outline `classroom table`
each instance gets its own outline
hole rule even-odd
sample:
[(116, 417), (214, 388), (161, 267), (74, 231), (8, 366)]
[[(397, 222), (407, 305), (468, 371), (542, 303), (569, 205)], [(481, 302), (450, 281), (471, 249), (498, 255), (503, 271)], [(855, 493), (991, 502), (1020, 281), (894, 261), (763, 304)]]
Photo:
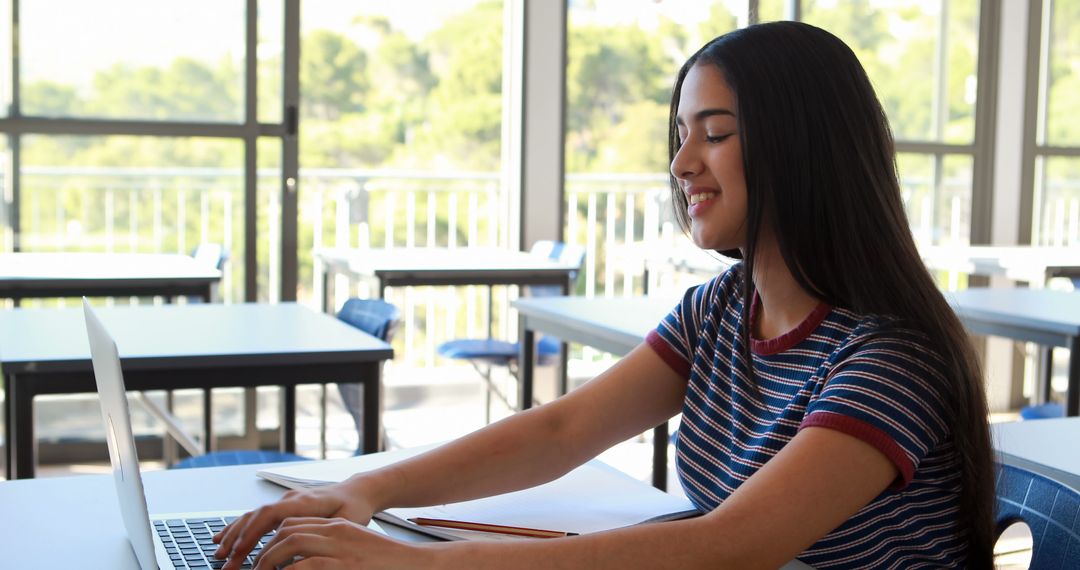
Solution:
[[(84, 475), (78, 476), (0, 482), (0, 535), (0, 550), (4, 556), (2, 566), (6, 568), (67, 568), (76, 566), (117, 570), (139, 570), (138, 563), (126, 535), (116, 498), (112, 475)], [(286, 490), (254, 476), (269, 464), (224, 467), (146, 472), (143, 477), (149, 512), (153, 514), (252, 509), (280, 498)], [(382, 524), (382, 528), (394, 538), (416, 542), (427, 542), (433, 539), (397, 526)], [(782, 570), (797, 570), (811, 568), (795, 559), (784, 566)]]
[(211, 301), (211, 289), (221, 278), (221, 271), (201, 263), (187, 255), (128, 253), (95, 253), (64, 252), (60, 253), (0, 253), (0, 298), (12, 298), (17, 302), (24, 298), (133, 296), (198, 297), (207, 302)]
[(1070, 417), (1025, 421), (996, 423), (991, 425), (994, 449), (1008, 461), (1028, 467), (1034, 465), (1052, 469), (1059, 473), (1066, 473), (1076, 488), (1080, 489), (1080, 417)]
[(577, 266), (524, 252), (498, 248), (453, 248), (419, 247), (418, 248), (318, 249), (313, 255), (322, 268), (322, 285), (325, 310), (331, 313), (333, 302), (333, 275), (340, 274), (356, 279), (374, 279), (376, 283), (375, 294), (383, 296), (385, 288), (394, 286), (507, 285), (529, 286), (534, 285), (559, 286), (563, 294), (569, 293), (572, 278), (581, 268)]
[[(678, 299), (666, 297), (596, 298), (564, 297), (523, 298), (513, 301), (512, 305), (518, 312), (522, 353), (520, 359), (520, 407), (525, 410), (532, 405), (536, 361), (535, 344), (538, 333), (548, 334), (566, 342), (574, 342), (589, 346), (623, 357), (643, 341), (648, 332), (654, 329), (677, 305)], [(668, 424), (664, 422), (654, 428), (652, 482), (658, 489), (667, 490), (667, 474)], [(568, 389), (566, 375), (562, 373), (559, 383), (559, 394), (565, 394)]]
[(1052, 278), (1059, 277), (1069, 278), (1075, 283), (1080, 282), (1080, 247), (1036, 246), (928, 246), (920, 248), (920, 254), (928, 268), (937, 270), (961, 272), (985, 277), (1000, 276), (1015, 281), (1027, 282), (1035, 287), (1041, 287)]
[[(275, 304), (207, 304), (148, 306), (102, 307), (98, 314), (116, 340), (128, 390), (282, 386), (282, 447), (287, 451), (295, 451), (295, 386), (303, 383), (358, 382), (364, 384), (364, 451), (375, 451), (379, 448), (381, 363), (393, 357), (391, 346), (330, 316), (293, 303)], [(37, 308), (0, 311), (0, 366), (7, 391), (5, 421), (8, 453), (7, 478), (33, 478), (36, 463), (33, 409), (33, 398), (40, 394), (64, 394), (96, 391), (82, 308)], [(207, 442), (212, 438), (209, 389), (204, 404), (204, 428)]]
[[(944, 294), (967, 329), (976, 334), (1006, 337), (1015, 340), (1035, 343), (1050, 347), (1064, 347), (1070, 350), (1066, 399), (1066, 413), (1070, 416), (1080, 415), (1080, 292), (1067, 292), (1044, 289), (991, 288), (974, 288)], [(1040, 397), (1045, 398), (1049, 389), (1048, 381)]]

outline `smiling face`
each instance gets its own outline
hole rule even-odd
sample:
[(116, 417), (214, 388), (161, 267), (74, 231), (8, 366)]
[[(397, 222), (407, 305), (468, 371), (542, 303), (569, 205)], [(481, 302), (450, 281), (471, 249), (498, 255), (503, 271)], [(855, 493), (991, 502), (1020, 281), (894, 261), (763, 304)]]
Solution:
[(671, 173), (687, 197), (692, 239), (700, 248), (712, 250), (730, 250), (744, 247), (746, 243), (747, 194), (734, 94), (718, 69), (711, 64), (696, 64), (688, 72), (681, 86), (676, 120), (680, 146), (671, 163)]

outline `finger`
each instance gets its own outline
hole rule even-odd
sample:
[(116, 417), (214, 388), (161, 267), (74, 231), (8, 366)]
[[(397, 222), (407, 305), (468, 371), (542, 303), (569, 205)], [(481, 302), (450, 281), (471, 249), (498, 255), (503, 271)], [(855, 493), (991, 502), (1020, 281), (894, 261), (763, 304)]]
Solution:
[(288, 566), (288, 570), (324, 570), (340, 568), (344, 567), (340, 560), (329, 557), (317, 556), (302, 559)]
[(316, 517), (291, 517), (282, 521), (271, 541), (265, 544), (263, 550), (268, 550), (271, 546), (289, 536), (298, 532), (304, 532), (322, 534), (327, 534), (321, 529), (329, 522), (327, 519)]
[(335, 541), (319, 533), (318, 525), (306, 525), (298, 528), (305, 530), (301, 532), (293, 532), (283, 539), (267, 545), (256, 560), (255, 570), (273, 570), (279, 565), (287, 563), (298, 557), (306, 558), (311, 557), (326, 556), (333, 553)]
[[(245, 515), (241, 519), (234, 521), (235, 529), (228, 529), (228, 533), (215, 553), (215, 557), (242, 560), (255, 546), (263, 535), (275, 529), (281, 521), (291, 516), (302, 514), (303, 505), (299, 502), (287, 499), (261, 507)], [(228, 563), (222, 570), (234, 570)]]

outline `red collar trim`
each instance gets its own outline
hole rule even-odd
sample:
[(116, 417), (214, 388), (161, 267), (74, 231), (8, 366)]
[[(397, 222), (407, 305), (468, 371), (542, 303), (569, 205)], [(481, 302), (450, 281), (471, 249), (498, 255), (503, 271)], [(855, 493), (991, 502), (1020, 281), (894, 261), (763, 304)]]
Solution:
[(773, 355), (784, 351), (796, 345), (807, 338), (820, 324), (832, 310), (831, 306), (826, 303), (822, 302), (795, 328), (777, 337), (766, 340), (760, 340), (753, 337), (752, 331), (760, 303), (760, 297), (755, 290), (753, 297), (750, 314), (751, 338), (751, 351), (755, 354), (763, 356)]

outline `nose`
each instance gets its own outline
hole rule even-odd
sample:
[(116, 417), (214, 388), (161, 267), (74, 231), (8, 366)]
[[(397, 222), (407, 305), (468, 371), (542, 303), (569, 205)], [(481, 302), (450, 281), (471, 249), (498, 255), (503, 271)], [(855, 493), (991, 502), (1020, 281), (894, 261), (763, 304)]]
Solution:
[(690, 141), (685, 141), (676, 152), (670, 165), (670, 174), (677, 179), (684, 180), (688, 180), (701, 172), (701, 164), (692, 151), (692, 145)]

